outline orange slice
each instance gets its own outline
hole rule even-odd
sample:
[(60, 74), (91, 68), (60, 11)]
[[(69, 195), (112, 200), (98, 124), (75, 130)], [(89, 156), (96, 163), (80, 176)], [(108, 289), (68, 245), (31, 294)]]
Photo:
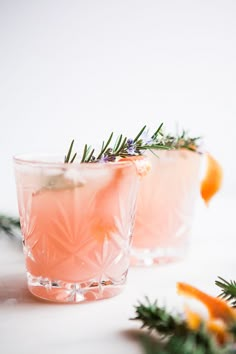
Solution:
[[(105, 238), (110, 239), (111, 234), (119, 233), (117, 222), (117, 218), (121, 218), (120, 213), (120, 203), (114, 202), (114, 194), (119, 190), (128, 195), (129, 191), (129, 184), (123, 182), (123, 178), (129, 177), (124, 175), (129, 172), (136, 173), (133, 167), (130, 163), (130, 161), (135, 165), (138, 175), (141, 176), (147, 174), (150, 168), (150, 163), (148, 159), (142, 156), (133, 156), (131, 157), (123, 158), (118, 161), (124, 163), (128, 161), (129, 169), (118, 168), (114, 170), (110, 181), (100, 190), (96, 193), (95, 202), (95, 206), (96, 214), (91, 221), (91, 232), (99, 242), (103, 242)], [(121, 223), (125, 223), (126, 221), (122, 219)]]
[(178, 284), (177, 282), (177, 288), (178, 294), (188, 297), (193, 298), (199, 301), (205, 305), (208, 311), (210, 319), (213, 320), (221, 320), (227, 323), (231, 323), (230, 322), (235, 320), (236, 318), (236, 310), (231, 308), (224, 300), (217, 298), (211, 296), (188, 284), (179, 282)]
[(207, 156), (207, 169), (206, 174), (202, 182), (201, 183), (201, 195), (207, 205), (210, 200), (219, 190), (221, 188), (223, 176), (223, 172), (222, 168), (216, 159), (214, 159), (212, 155), (208, 153)]

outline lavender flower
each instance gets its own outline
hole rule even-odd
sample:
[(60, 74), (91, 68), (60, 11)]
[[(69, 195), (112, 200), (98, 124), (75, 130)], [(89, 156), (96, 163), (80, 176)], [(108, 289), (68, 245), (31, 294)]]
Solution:
[(108, 155), (103, 155), (99, 160), (98, 162), (101, 163), (105, 163), (109, 161), (108, 159)]
[[(123, 158), (130, 156), (136, 156), (145, 154), (145, 151), (150, 150), (152, 151), (161, 149), (168, 150), (172, 150), (184, 148), (192, 151), (201, 152), (199, 137), (191, 138), (190, 139), (184, 130), (181, 135), (173, 136), (169, 134), (165, 136), (162, 132), (162, 128), (163, 124), (161, 124), (151, 136), (145, 125), (138, 133), (134, 139), (129, 139), (121, 133), (117, 138), (115, 144), (112, 144), (113, 132), (110, 135), (106, 141), (103, 141), (101, 149), (99, 153), (95, 155), (95, 149), (85, 143), (83, 154), (81, 159), (81, 163), (93, 162), (94, 163), (99, 162), (103, 163), (116, 161), (116, 159)], [(76, 154), (72, 155), (72, 150), (74, 141), (72, 141), (67, 154), (64, 160), (65, 163), (71, 163), (75, 160)]]
[(149, 131), (143, 131), (143, 132), (140, 138), (142, 141), (143, 145), (152, 145), (154, 141), (149, 134)]
[(135, 155), (136, 149), (135, 143), (134, 143), (133, 139), (128, 139), (127, 142), (127, 153), (130, 155)]
[(99, 160), (99, 162), (103, 163), (110, 162), (114, 162), (116, 160), (116, 156), (114, 154), (112, 149), (110, 148), (107, 149), (107, 150), (102, 156)]

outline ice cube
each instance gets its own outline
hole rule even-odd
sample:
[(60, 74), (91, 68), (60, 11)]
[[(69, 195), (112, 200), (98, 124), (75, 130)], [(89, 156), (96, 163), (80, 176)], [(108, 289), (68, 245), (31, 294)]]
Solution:
[(68, 169), (64, 174), (64, 178), (75, 185), (76, 186), (84, 186), (82, 185), (86, 184), (86, 179), (85, 179), (83, 174), (77, 169)]

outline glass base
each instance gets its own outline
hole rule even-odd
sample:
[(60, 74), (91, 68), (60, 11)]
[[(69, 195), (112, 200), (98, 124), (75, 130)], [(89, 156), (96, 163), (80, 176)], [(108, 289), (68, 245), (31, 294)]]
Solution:
[(188, 247), (185, 245), (184, 247), (174, 248), (169, 247), (167, 248), (157, 248), (153, 249), (143, 248), (132, 248), (131, 253), (131, 266), (144, 266), (149, 267), (149, 266), (166, 264), (183, 260), (186, 256), (186, 254)]
[(27, 272), (28, 284), (29, 291), (35, 296), (44, 300), (55, 302), (64, 303), (78, 303), (88, 301), (93, 301), (112, 297), (117, 295), (123, 290), (126, 280), (126, 276), (123, 276), (120, 282), (113, 282), (109, 279), (110, 280), (103, 280), (99, 282), (93, 280), (85, 282), (81, 282), (72, 283), (59, 280), (51, 280), (47, 278), (40, 277), (36, 277)]

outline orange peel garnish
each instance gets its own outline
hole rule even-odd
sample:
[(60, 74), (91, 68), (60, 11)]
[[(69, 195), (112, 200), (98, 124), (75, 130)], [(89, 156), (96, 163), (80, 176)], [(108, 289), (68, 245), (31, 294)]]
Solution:
[(208, 204), (210, 200), (220, 189), (222, 185), (223, 175), (223, 171), (221, 166), (219, 163), (211, 154), (207, 153), (206, 155), (207, 159), (207, 167), (206, 174), (204, 178), (201, 183), (201, 195), (204, 200), (206, 204)]
[[(219, 344), (224, 344), (229, 338), (227, 331), (227, 328), (224, 322), (220, 320), (208, 320), (206, 324), (208, 331), (215, 335), (216, 338)], [(192, 311), (186, 306), (185, 308), (186, 320), (189, 328), (194, 331), (199, 329), (203, 321), (202, 317), (197, 313)]]
[(189, 307), (186, 306), (185, 309), (186, 318), (188, 325), (188, 327), (192, 330), (197, 330), (200, 326), (202, 322), (202, 320), (201, 316), (197, 313), (190, 310)]
[[(218, 343), (222, 345), (228, 341), (229, 340), (229, 336), (227, 332), (227, 327), (225, 323), (223, 321), (219, 320), (208, 320), (206, 323), (206, 327), (208, 331), (214, 335)], [(185, 308), (186, 320), (189, 328), (194, 331), (198, 330), (203, 322), (203, 318), (197, 313), (192, 311), (186, 306)]]
[(214, 335), (218, 343), (222, 345), (229, 341), (231, 339), (231, 335), (227, 332), (227, 326), (236, 320), (236, 310), (231, 308), (224, 300), (217, 298), (213, 297), (190, 285), (186, 283), (177, 282), (177, 288), (178, 294), (187, 297), (193, 298), (197, 300), (203, 304), (206, 308), (209, 315), (209, 319), (205, 320), (198, 313), (192, 312), (187, 306), (185, 309), (186, 316), (186, 320), (188, 327), (192, 330), (197, 330), (203, 322), (205, 323), (207, 330)]
[(227, 327), (224, 322), (220, 321), (216, 321), (210, 320), (207, 323), (207, 327), (208, 331), (215, 335), (216, 338), (218, 343), (222, 345), (227, 342), (229, 341), (230, 337), (228, 333), (227, 332)]
[(179, 295), (184, 295), (182, 296), (193, 298), (204, 304), (207, 309), (209, 314), (210, 320), (221, 320), (225, 322), (225, 323), (229, 323), (235, 320), (236, 318), (236, 310), (232, 308), (223, 300), (222, 299), (211, 296), (192, 286), (186, 283), (179, 282), (178, 284), (177, 282), (177, 290)]

